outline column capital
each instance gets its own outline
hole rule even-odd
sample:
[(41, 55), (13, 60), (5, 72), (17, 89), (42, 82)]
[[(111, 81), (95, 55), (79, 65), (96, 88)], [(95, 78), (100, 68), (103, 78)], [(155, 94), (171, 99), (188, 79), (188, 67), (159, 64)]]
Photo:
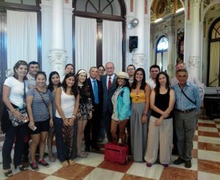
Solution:
[(40, 4), (41, 10), (42, 11), (51, 11), (51, 5), (45, 4)]
[(143, 53), (134, 53), (132, 58), (132, 62), (136, 68), (140, 67), (144, 68), (145, 66), (146, 59), (146, 55)]
[(172, 77), (173, 76), (174, 66), (172, 62), (170, 62), (167, 66), (167, 74), (170, 76), (168, 77)]
[(72, 16), (74, 8), (68, 7), (64, 7), (64, 13), (69, 14), (71, 14)]
[(57, 71), (60, 75), (61, 77), (64, 73), (64, 68), (63, 68), (65, 65), (67, 57), (67, 54), (65, 50), (61, 49), (52, 49), (51, 51), (50, 49), (49, 56), (51, 62), (52, 70), (53, 70)]
[(198, 6), (199, 6), (200, 2), (200, 0), (191, 0), (192, 6), (195, 6), (193, 7)]
[(202, 67), (201, 66), (201, 60), (199, 56), (190, 56), (189, 58), (188, 65), (190, 69), (194, 69)]

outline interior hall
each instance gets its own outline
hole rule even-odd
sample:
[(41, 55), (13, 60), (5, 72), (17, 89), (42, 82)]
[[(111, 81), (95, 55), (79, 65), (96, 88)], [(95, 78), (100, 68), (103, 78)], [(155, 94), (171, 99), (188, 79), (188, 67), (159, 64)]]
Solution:
[[(3, 86), (5, 79), (13, 75), (13, 67), (18, 60), (23, 60), (27, 62), (35, 61), (39, 63), (40, 70), (44, 71), (48, 77), (51, 71), (57, 71), (62, 78), (67, 64), (73, 64), (75, 73), (81, 68), (89, 73), (90, 67), (104, 65), (111, 61), (115, 66), (115, 74), (121, 71), (127, 72), (127, 66), (132, 64), (137, 68), (144, 68), (148, 80), (150, 76), (149, 68), (153, 65), (158, 65), (160, 69), (168, 74), (170, 79), (176, 76), (176, 64), (184, 63), (189, 74), (201, 82), (204, 87), (204, 98), (198, 117), (198, 121), (193, 139), (192, 166), (189, 170), (182, 165), (176, 165), (172, 163), (179, 156), (174, 153), (171, 157), (171, 162), (168, 169), (157, 163), (150, 168), (146, 166), (146, 162), (137, 162), (130, 160), (124, 165), (109, 162), (104, 160), (104, 147), (108, 140), (98, 143), (100, 152), (90, 151), (87, 158), (76, 157), (74, 166), (62, 167), (58, 159), (54, 162), (49, 162), (48, 155), (44, 158), (50, 164), (50, 168), (40, 168), (39, 171), (34, 171), (30, 168), (26, 171), (20, 171), (13, 168), (13, 176), (8, 178), (3, 175), (2, 154), (0, 158), (0, 179), (47, 180), (65, 180), (69, 179), (102, 180), (125, 180), (134, 179), (159, 180), (186, 179), (195, 180), (220, 179), (220, 0), (214, 0), (0, 0), (0, 119), (3, 111)], [(2, 150), (5, 135), (0, 131), (0, 154)], [(56, 154), (56, 143), (54, 138), (53, 149)], [(46, 146), (46, 153), (49, 151)]]

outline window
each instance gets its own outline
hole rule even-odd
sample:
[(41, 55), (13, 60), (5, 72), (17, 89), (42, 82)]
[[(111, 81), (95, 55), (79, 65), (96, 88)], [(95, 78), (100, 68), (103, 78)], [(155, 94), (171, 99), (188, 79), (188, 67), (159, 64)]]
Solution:
[(163, 36), (159, 38), (156, 48), (156, 64), (160, 66), (161, 71), (166, 71), (167, 69), (168, 55), (167, 50), (168, 52), (168, 39), (164, 36)]
[(208, 86), (220, 86), (220, 18), (219, 18), (213, 22), (210, 28), (209, 35), (208, 54), (208, 77), (207, 82), (208, 80)]
[(96, 0), (98, 1), (90, 0), (81, 0), (79, 4), (78, 2), (76, 5), (76, 11), (80, 11), (90, 13), (101, 14), (110, 15), (121, 16), (120, 4), (119, 3), (117, 0), (110, 0), (112, 1), (106, 0)]
[(11, 3), (13, 3), (25, 5), (31, 5), (36, 6), (37, 5), (37, 1), (36, 3), (37, 0), (0, 0), (0, 2)]

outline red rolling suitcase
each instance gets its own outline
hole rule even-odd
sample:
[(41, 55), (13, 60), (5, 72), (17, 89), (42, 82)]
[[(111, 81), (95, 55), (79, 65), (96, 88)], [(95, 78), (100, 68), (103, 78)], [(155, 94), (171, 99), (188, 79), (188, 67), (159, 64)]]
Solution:
[(128, 160), (128, 147), (127, 145), (117, 144), (110, 142), (106, 144), (105, 145), (105, 154), (104, 159), (107, 161), (120, 163), (118, 164), (126, 164)]

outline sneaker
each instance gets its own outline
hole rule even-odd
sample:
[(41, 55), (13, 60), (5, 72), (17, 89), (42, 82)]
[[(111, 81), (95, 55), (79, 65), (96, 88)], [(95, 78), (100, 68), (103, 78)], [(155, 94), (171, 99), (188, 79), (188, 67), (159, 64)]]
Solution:
[(39, 164), (35, 161), (34, 161), (30, 163), (30, 166), (32, 170), (37, 171), (39, 170), (38, 165)]
[(66, 161), (62, 162), (61, 163), (63, 167), (68, 167), (69, 165), (70, 164)]
[(49, 164), (43, 159), (41, 159), (41, 161), (40, 159), (38, 163), (43, 166), (45, 167), (49, 167)]

